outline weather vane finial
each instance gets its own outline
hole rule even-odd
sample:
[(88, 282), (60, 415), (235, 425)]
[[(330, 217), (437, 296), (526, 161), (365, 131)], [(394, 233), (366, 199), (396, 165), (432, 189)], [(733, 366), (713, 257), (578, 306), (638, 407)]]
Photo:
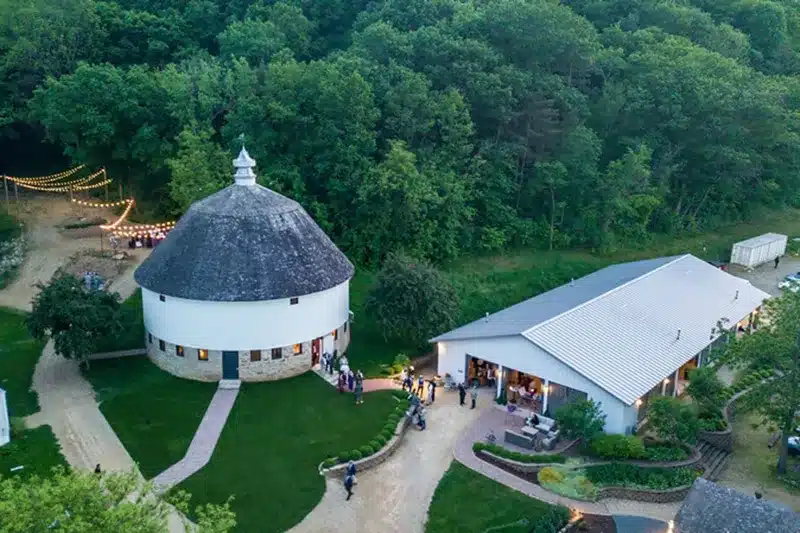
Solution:
[(245, 135), (246, 134), (242, 133), (238, 136), (238, 139), (240, 142), (242, 146), (243, 149), (244, 147), (245, 139)]

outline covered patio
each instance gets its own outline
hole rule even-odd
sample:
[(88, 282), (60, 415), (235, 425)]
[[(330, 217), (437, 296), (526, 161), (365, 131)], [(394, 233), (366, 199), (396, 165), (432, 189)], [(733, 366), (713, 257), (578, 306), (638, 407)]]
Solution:
[(486, 411), (481, 417), (481, 421), (484, 440), (493, 435), (496, 444), (512, 451), (533, 455), (544, 454), (563, 453), (573, 447), (574, 441), (562, 439), (555, 439), (551, 449), (542, 446), (526, 447), (509, 442), (505, 437), (506, 431), (511, 431), (523, 435), (523, 430), (526, 426), (525, 421), (533, 412), (524, 408), (516, 409), (512, 412), (508, 411), (507, 406), (497, 405), (492, 409)]

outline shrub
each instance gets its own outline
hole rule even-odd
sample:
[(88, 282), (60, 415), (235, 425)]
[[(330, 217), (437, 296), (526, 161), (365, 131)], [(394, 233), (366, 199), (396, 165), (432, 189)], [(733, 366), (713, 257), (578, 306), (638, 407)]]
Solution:
[(358, 460), (362, 458), (362, 452), (358, 450), (353, 450), (350, 454), (350, 460)]
[(378, 442), (378, 440), (377, 439), (373, 439), (367, 444), (375, 451), (379, 450), (382, 446), (382, 443)]
[(646, 452), (644, 444), (639, 437), (616, 434), (604, 434), (592, 440), (589, 447), (591, 455), (607, 459), (640, 459), (645, 458)]
[(538, 479), (540, 483), (559, 483), (564, 480), (564, 475), (556, 469), (549, 467), (544, 467), (538, 474)]
[(396, 390), (396, 389), (392, 391), (392, 394), (397, 398), (403, 400), (407, 400), (408, 396), (408, 393), (402, 390)]
[(375, 451), (373, 447), (369, 445), (365, 445), (358, 448), (361, 453), (363, 457), (367, 457), (373, 454)]
[(352, 457), (351, 452), (347, 451), (345, 452), (340, 452), (338, 455), (339, 462), (348, 462), (351, 458)]
[(10, 433), (12, 438), (18, 437), (25, 431), (26, 427), (25, 423), (24, 418), (20, 417), (11, 417), (9, 421), (10, 427)]
[(691, 485), (700, 474), (697, 470), (690, 468), (643, 468), (628, 464), (613, 463), (606, 465), (598, 465), (590, 466), (585, 469), (587, 478), (594, 484), (600, 486), (616, 486), (639, 487), (657, 490), (664, 490)]
[(337, 462), (342, 462), (337, 460), (336, 458), (327, 458), (323, 463), (323, 467), (325, 468), (329, 468), (337, 464)]
[(690, 382), (686, 391), (702, 410), (717, 410), (721, 409), (724, 401), (723, 394), (726, 389), (724, 385), (717, 375), (715, 369), (708, 367), (702, 367), (695, 370), (690, 373)]
[(378, 447), (383, 447), (383, 446), (387, 441), (387, 439), (381, 434), (380, 434), (375, 437), (374, 442), (378, 443)]
[(570, 510), (564, 506), (560, 505), (551, 507), (545, 514), (537, 518), (531, 533), (558, 533), (569, 522), (571, 515)]
[(651, 403), (647, 411), (648, 420), (651, 428), (662, 441), (694, 443), (699, 425), (697, 412), (693, 405), (684, 402), (679, 399), (670, 397), (657, 397)]
[(408, 367), (410, 363), (410, 359), (406, 354), (401, 352), (397, 354), (394, 358), (393, 362), (393, 366), (399, 366), (401, 370), (406, 367)]
[(391, 371), (393, 375), (399, 374), (402, 372), (404, 367), (402, 365), (394, 364), (391, 367)]
[(575, 439), (580, 438), (587, 442), (601, 432), (605, 424), (606, 415), (600, 410), (600, 404), (591, 399), (586, 400), (577, 400), (569, 403), (558, 409), (555, 415), (555, 419), (564, 438), (569, 439)]
[(645, 456), (647, 460), (652, 461), (666, 462), (669, 461), (681, 461), (688, 458), (688, 452), (681, 446), (672, 446), (661, 444), (651, 445), (645, 446)]
[(480, 442), (473, 443), (473, 452), (486, 451), (498, 456), (519, 462), (537, 464), (546, 464), (555, 463), (562, 464), (566, 462), (566, 457), (556, 454), (547, 454), (535, 455), (509, 450), (499, 445)]
[(382, 428), (381, 432), (383, 433), (387, 433), (394, 434), (397, 426), (397, 424), (388, 423)]

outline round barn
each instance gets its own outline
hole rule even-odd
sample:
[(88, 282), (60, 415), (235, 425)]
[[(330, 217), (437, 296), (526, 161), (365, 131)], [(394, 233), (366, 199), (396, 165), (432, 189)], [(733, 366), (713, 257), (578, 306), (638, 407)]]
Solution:
[(148, 357), (161, 368), (180, 377), (208, 381), (224, 379), (258, 381), (281, 379), (305, 372), (317, 364), (322, 353), (344, 353), (349, 343), (349, 282), (354, 272), (353, 265), (298, 203), (256, 183), (253, 169), (256, 164), (243, 147), (233, 164), (236, 169), (234, 184), (192, 205), (165, 239), (135, 272), (135, 279), (141, 287)]

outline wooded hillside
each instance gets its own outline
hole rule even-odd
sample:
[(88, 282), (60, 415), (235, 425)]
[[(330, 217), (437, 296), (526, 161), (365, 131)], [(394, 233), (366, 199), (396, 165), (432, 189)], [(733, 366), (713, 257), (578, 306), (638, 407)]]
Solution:
[(800, 106), (800, 0), (241, 0), (0, 0), (0, 146), (6, 148), (45, 137), (75, 161), (108, 168), (150, 212), (179, 213), (195, 200), (231, 182), (231, 161), (243, 132), (262, 184), (298, 199), (355, 261), (373, 265), (394, 249), (440, 261), (469, 251), (496, 250), (511, 246), (563, 247), (581, 245), (609, 248), (660, 233), (680, 232), (748, 217), (756, 208), (800, 204), (798, 113)]

